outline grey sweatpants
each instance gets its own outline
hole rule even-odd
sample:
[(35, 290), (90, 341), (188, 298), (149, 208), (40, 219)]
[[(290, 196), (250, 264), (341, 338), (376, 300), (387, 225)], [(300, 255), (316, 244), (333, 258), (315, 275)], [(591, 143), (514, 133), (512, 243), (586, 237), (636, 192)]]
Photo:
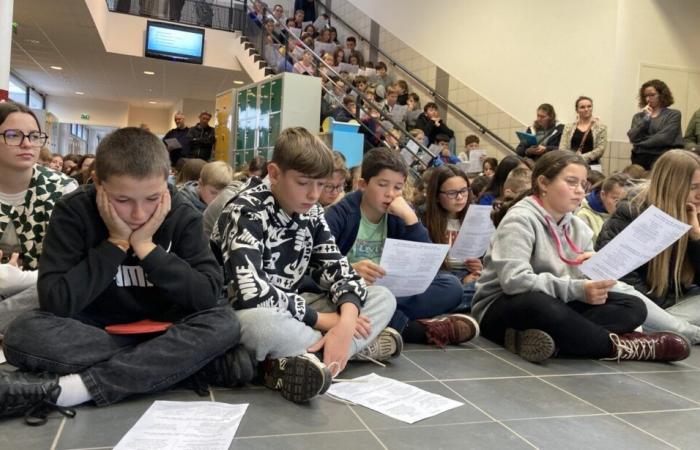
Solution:
[(13, 320), (24, 312), (38, 308), (38, 295), (36, 283), (28, 288), (17, 293), (0, 301), (0, 335), (4, 335), (7, 328)]
[[(301, 355), (323, 336), (320, 332), (293, 318), (288, 311), (281, 312), (270, 308), (256, 308), (236, 311), (240, 322), (241, 330), (240, 342), (258, 361), (262, 361), (268, 357), (277, 358)], [(396, 299), (387, 288), (377, 286), (368, 286), (367, 291), (367, 299), (360, 313), (370, 319), (371, 331), (369, 338), (353, 338), (349, 355), (354, 355), (375, 339), (382, 330), (387, 326), (396, 308)], [(319, 312), (336, 312), (336, 307), (325, 294), (308, 294), (303, 294), (308, 306)]]

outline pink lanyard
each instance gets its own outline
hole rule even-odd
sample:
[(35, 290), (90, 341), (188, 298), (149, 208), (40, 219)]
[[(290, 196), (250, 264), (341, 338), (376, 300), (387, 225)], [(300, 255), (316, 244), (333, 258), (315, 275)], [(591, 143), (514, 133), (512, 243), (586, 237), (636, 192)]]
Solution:
[[(569, 265), (578, 265), (582, 264), (582, 261), (568, 258), (564, 253), (561, 242), (552, 224), (552, 220), (549, 215), (545, 215), (545, 219), (547, 224), (550, 235), (554, 240), (556, 244), (558, 255), (562, 261)], [(585, 253), (576, 246), (574, 242), (570, 239), (566, 225), (563, 230), (566, 241), (570, 248), (578, 255)], [(543, 207), (543, 203), (539, 197), (535, 195), (531, 196), (539, 205)]]

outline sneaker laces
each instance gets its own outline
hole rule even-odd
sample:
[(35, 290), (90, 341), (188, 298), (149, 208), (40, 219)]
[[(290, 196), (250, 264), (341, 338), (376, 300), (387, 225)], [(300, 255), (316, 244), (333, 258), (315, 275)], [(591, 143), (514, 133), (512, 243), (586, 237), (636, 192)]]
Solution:
[(442, 349), (444, 349), (448, 343), (455, 339), (450, 335), (452, 331), (452, 325), (449, 320), (434, 320), (432, 321), (419, 321), (426, 327), (426, 336), (428, 343), (433, 344)]
[(72, 408), (61, 406), (46, 399), (57, 389), (60, 391), (60, 387), (57, 383), (52, 389), (44, 394), (42, 398), (25, 413), (24, 418), (25, 423), (32, 426), (37, 426), (45, 424), (47, 422), (47, 418), (50, 412), (56, 411), (66, 417), (71, 418), (75, 417), (76, 411)]
[(620, 361), (621, 359), (628, 360), (652, 360), (656, 358), (655, 352), (656, 347), (652, 339), (642, 337), (638, 337), (631, 339), (622, 339), (616, 334), (611, 334), (610, 337), (617, 350), (617, 356), (610, 358), (605, 358)]
[(355, 355), (356, 358), (359, 359), (371, 362), (383, 368), (386, 368), (386, 364), (383, 363), (375, 359), (368, 355), (361, 352)]

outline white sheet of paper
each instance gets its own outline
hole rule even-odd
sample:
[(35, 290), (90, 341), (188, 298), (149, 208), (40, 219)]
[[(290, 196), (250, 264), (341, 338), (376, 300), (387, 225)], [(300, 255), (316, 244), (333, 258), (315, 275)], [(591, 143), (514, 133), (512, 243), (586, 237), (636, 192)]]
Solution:
[(169, 138), (164, 140), (164, 141), (169, 149), (177, 149), (182, 148), (182, 147), (179, 141), (175, 138)]
[(2, 364), (6, 362), (6, 357), (5, 359), (4, 351), (2, 350), (0, 350), (0, 364)]
[(321, 55), (324, 53), (333, 53), (337, 47), (337, 45), (333, 43), (325, 43), (317, 40), (315, 41), (314, 42), (314, 49), (315, 53)]
[(300, 37), (302, 30), (303, 29), (299, 28), (289, 27), (290, 32), (297, 37)]
[(471, 258), (479, 258), (483, 256), (488, 248), (492, 235), (496, 231), (490, 216), (492, 209), (492, 205), (481, 205), (471, 204), (468, 209), (459, 232), (450, 250), (449, 255), (452, 258), (463, 260)]
[(400, 154), (409, 166), (410, 165), (412, 164), (414, 160), (414, 156), (413, 155), (408, 149), (405, 148), (401, 149)]
[(424, 292), (433, 280), (444, 260), (449, 248), (448, 244), (435, 244), (393, 239), (385, 239), (380, 264), (387, 274), (376, 281), (374, 285), (385, 286), (397, 297), (402, 297), (420, 294)]
[(463, 405), (463, 403), (435, 394), (422, 390), (417, 387), (372, 373), (361, 377), (356, 378), (349, 382), (342, 382), (333, 384), (328, 392), (332, 395), (368, 408), (398, 420), (411, 424)]
[(345, 71), (349, 73), (355, 74), (359, 71), (359, 66), (342, 62), (338, 64), (338, 71)]
[(196, 448), (212, 450), (225, 450), (229, 448), (249, 404), (243, 404), (237, 405), (205, 401), (189, 402), (155, 401), (136, 423), (119, 442), (113, 450), (152, 450), (156, 449), (171, 450), (183, 450)]
[(482, 170), (482, 163), (481, 158), (486, 156), (486, 151), (479, 149), (474, 149), (469, 152), (469, 173), (480, 173)]
[(629, 273), (649, 261), (679, 239), (690, 229), (689, 225), (675, 219), (654, 206), (650, 206), (603, 248), (580, 266), (580, 271), (592, 280), (616, 280)]
[(593, 164), (595, 165), (590, 165), (590, 169), (593, 171), (597, 171), (601, 173), (603, 173), (602, 165), (600, 164)]

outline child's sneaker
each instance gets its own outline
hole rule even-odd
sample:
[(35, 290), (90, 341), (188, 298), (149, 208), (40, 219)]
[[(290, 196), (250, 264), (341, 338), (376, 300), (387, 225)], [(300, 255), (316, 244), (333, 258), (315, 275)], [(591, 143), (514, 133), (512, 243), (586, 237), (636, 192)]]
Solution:
[(450, 315), (439, 316), (432, 319), (422, 319), (418, 321), (426, 327), (426, 336), (428, 343), (444, 348), (448, 344), (458, 344), (467, 342), (473, 339), (479, 335), (479, 326), (475, 319), (468, 315), (464, 314), (448, 314)]
[(554, 355), (556, 349), (554, 341), (550, 335), (541, 330), (535, 329), (522, 330), (507, 329), (505, 333), (504, 342), (504, 348), (528, 361), (537, 363), (545, 361)]
[(286, 399), (296, 403), (306, 402), (317, 396), (326, 393), (332, 382), (332, 373), (314, 354), (307, 353), (299, 356), (265, 360), (262, 364), (262, 376), (264, 385), (271, 389), (280, 391), (281, 395)]
[(391, 327), (387, 327), (371, 342), (363, 349), (350, 359), (357, 360), (384, 361), (399, 356), (403, 349), (403, 340), (400, 333)]

